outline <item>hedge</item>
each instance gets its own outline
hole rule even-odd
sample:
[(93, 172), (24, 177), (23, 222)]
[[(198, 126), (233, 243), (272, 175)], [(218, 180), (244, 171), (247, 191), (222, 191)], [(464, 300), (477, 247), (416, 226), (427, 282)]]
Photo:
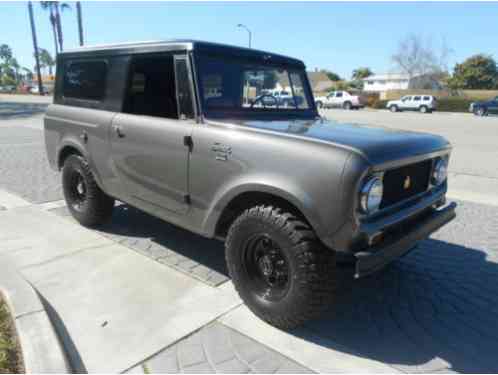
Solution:
[(476, 100), (467, 99), (456, 97), (451, 97), (447, 98), (442, 98), (438, 100), (437, 105), (437, 110), (444, 112), (468, 112), (469, 107), (471, 103)]

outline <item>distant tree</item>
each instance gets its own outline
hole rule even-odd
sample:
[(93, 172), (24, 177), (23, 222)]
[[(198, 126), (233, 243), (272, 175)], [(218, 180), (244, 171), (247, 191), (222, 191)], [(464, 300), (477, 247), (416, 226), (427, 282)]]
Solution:
[(448, 85), (453, 89), (492, 89), (498, 87), (498, 73), (497, 64), (491, 55), (478, 54), (468, 58), (460, 64), (455, 64), (453, 75), (448, 81)]
[(352, 80), (354, 81), (358, 81), (373, 75), (373, 72), (367, 67), (361, 67), (354, 70), (353, 69), (352, 76)]
[(43, 95), (43, 90), (41, 76), (39, 58), (37, 51), (38, 51), (38, 46), (36, 28), (34, 20), (33, 8), (32, 3), (31, 1), (28, 1), (28, 14), (29, 12), (30, 25), (32, 34), (33, 48), (35, 52), (35, 60), (36, 64), (34, 70), (35, 72), (36, 70), (39, 95)]
[(16, 79), (15, 70), (16, 66), (18, 65), (16, 60), (13, 57), (12, 49), (6, 44), (2, 44), (0, 47), (0, 81), (4, 84), (14, 84)]
[(55, 2), (53, 1), (41, 1), (40, 4), (43, 10), (49, 12), (49, 20), (51, 25), (53, 37), (54, 45), (54, 51), (56, 55), (59, 53), (59, 48), (57, 39), (57, 18), (55, 12)]
[(80, 46), (83, 46), (84, 45), (83, 26), (82, 17), (81, 2), (79, 1), (76, 2), (77, 14), (78, 29), (79, 35), (79, 42)]
[(438, 74), (447, 70), (447, 63), (449, 58), (453, 51), (447, 44), (444, 38), (439, 49), (435, 49), (432, 45), (432, 41), (429, 39), (425, 40), (417, 34), (409, 34), (399, 42), (396, 52), (391, 57), (392, 62), (396, 65), (397, 68), (406, 74), (411, 78), (417, 75)]
[(34, 76), (32, 71), (29, 68), (23, 67), (21, 69), (24, 73), (23, 75), (25, 80), (32, 81)]
[(327, 76), (330, 80), (335, 82), (337, 81), (341, 81), (342, 79), (339, 75), (331, 71), (325, 70), (322, 71), (327, 75)]
[(0, 47), (0, 60), (2, 60), (4, 62), (8, 61), (13, 57), (12, 50), (7, 44), (1, 44)]
[(47, 50), (39, 47), (38, 51), (40, 62), (40, 67), (44, 69), (44, 68), (48, 68), (48, 74), (52, 75), (52, 70), (55, 65), (55, 61)]

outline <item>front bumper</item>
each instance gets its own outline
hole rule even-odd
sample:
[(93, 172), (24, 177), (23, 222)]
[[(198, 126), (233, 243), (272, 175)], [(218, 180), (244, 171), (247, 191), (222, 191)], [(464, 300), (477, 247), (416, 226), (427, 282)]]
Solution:
[(416, 246), (417, 242), (426, 238), (431, 234), (455, 218), (455, 213), (456, 203), (453, 202), (443, 208), (434, 210), (420, 219), (410, 223), (410, 230), (402, 235), (397, 236), (388, 241), (382, 243), (381, 245), (372, 247), (365, 251), (361, 251), (354, 254), (356, 261), (356, 268), (355, 277), (358, 278), (372, 273), (380, 269), (392, 261), (404, 255)]

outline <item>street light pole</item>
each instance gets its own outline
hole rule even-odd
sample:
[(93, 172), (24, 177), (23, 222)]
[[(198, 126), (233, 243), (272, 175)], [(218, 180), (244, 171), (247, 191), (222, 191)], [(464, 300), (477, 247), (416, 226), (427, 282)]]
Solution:
[(252, 34), (250, 30), (246, 25), (242, 24), (238, 24), (237, 27), (243, 28), (248, 32), (249, 40), (249, 48), (251, 48), (251, 46)]

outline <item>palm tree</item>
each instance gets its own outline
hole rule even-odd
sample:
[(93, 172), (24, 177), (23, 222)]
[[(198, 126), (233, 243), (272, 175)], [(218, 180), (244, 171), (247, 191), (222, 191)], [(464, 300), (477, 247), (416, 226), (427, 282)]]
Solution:
[(28, 7), (31, 27), (33, 43), (35, 54), (36, 65), (36, 69), (38, 81), (38, 87), (40, 95), (43, 95), (43, 92), (41, 76), (39, 61), (37, 39), (33, 13), (32, 2), (28, 0)]
[(83, 29), (82, 19), (81, 2), (79, 1), (76, 2), (77, 12), (77, 16), (79, 35), (79, 42), (80, 46), (84, 46)]
[(56, 22), (58, 38), (60, 51), (62, 52), (63, 50), (63, 35), (61, 21), (60, 11), (64, 11), (66, 9), (71, 9), (70, 5), (69, 4), (57, 1), (54, 1), (55, 4), (54, 9), (55, 7)]
[(40, 64), (41, 68), (48, 68), (48, 74), (52, 76), (52, 69), (55, 64), (55, 61), (47, 50), (42, 48), (39, 48), (38, 53), (40, 61)]
[(352, 71), (352, 79), (355, 80), (359, 81), (360, 80), (368, 77), (374, 74), (373, 73), (368, 67), (361, 67)]
[(39, 5), (43, 8), (42, 9), (49, 12), (49, 19), (52, 27), (53, 39), (54, 37), (55, 54), (57, 55), (59, 52), (57, 40), (57, 28), (56, 24), (57, 24), (55, 13), (55, 6), (54, 1), (41, 1)]
[(60, 50), (61, 53), (63, 50), (63, 35), (62, 31), (60, 11), (64, 11), (66, 9), (70, 9), (70, 5), (59, 1), (41, 1), (40, 4), (43, 10), (49, 11), (49, 17), (52, 28), (53, 36), (54, 38), (55, 50), (56, 56)]

